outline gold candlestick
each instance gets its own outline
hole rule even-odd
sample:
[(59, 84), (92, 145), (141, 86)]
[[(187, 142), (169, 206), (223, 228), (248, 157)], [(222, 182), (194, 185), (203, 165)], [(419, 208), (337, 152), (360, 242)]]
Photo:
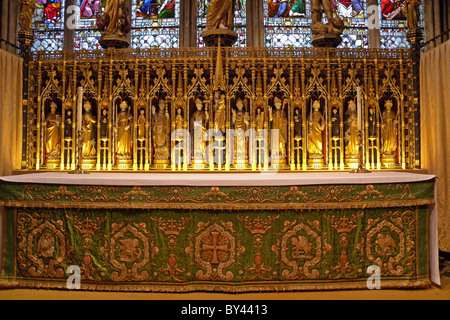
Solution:
[(69, 172), (69, 174), (89, 174), (89, 172), (82, 170), (81, 164), (82, 162), (82, 157), (83, 139), (84, 135), (83, 130), (78, 130), (77, 134), (77, 138), (76, 142), (78, 154), (76, 158), (75, 157), (76, 165), (76, 169), (72, 171)]
[(358, 146), (358, 154), (359, 152), (358, 159), (358, 168), (351, 171), (349, 172), (352, 173), (371, 173), (371, 171), (367, 170), (364, 165), (364, 145), (363, 132), (362, 130), (358, 130), (358, 139), (359, 137)]

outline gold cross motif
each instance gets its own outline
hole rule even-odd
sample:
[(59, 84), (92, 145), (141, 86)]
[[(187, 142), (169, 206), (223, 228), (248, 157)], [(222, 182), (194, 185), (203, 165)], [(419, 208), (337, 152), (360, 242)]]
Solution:
[(209, 245), (203, 244), (202, 249), (202, 251), (208, 251), (212, 250), (213, 254), (212, 258), (210, 262), (212, 264), (219, 264), (220, 262), (217, 255), (219, 251), (223, 251), (228, 252), (228, 247), (225, 243), (225, 245), (218, 246), (218, 244), (217, 244), (220, 233), (216, 231), (214, 231), (210, 233), (212, 237), (212, 245)]

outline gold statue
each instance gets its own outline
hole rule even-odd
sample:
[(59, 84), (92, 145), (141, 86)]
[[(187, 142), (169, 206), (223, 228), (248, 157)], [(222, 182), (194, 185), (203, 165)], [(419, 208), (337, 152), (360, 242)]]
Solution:
[(324, 119), (322, 114), (319, 109), (320, 109), (320, 101), (315, 101), (313, 105), (314, 111), (311, 113), (309, 121), (308, 144), (308, 151), (310, 155), (314, 157), (318, 157), (323, 155), (323, 141), (322, 134), (325, 127)]
[(234, 151), (235, 155), (240, 154), (246, 155), (246, 140), (245, 133), (249, 127), (249, 122), (250, 118), (249, 113), (244, 110), (244, 104), (243, 99), (239, 98), (236, 100), (236, 104), (237, 112), (234, 108), (232, 111), (232, 124), (234, 125), (235, 133), (236, 137), (234, 147), (235, 145)]
[(283, 104), (279, 98), (275, 97), (274, 100), (275, 111), (274, 113), (272, 107), (269, 108), (269, 122), (271, 126), (270, 129), (273, 130), (278, 130), (279, 136), (279, 154), (280, 158), (286, 156), (286, 146), (288, 127), (288, 122), (285, 113), (284, 108), (288, 101), (289, 100), (285, 99)]
[(202, 157), (205, 151), (205, 143), (204, 136), (206, 132), (207, 128), (207, 124), (209, 120), (209, 113), (203, 110), (203, 102), (198, 98), (194, 101), (197, 109), (193, 114), (191, 118), (190, 123), (191, 137), (193, 141), (193, 153), (195, 158)]
[(94, 157), (96, 154), (96, 146), (95, 142), (96, 138), (94, 124), (96, 124), (96, 120), (92, 114), (91, 110), (91, 106), (90, 102), (85, 102), (84, 107), (85, 111), (82, 117), (83, 144), (82, 149), (82, 158)]
[[(176, 111), (177, 113), (175, 117), (175, 130), (184, 130), (184, 121), (183, 110), (181, 107), (177, 107)], [(176, 137), (177, 141), (182, 141), (183, 139), (183, 135), (180, 135)]]
[(206, 30), (216, 29), (225, 29), (234, 30), (234, 16), (235, 0), (211, 0), (207, 12), (207, 25)]
[(418, 28), (418, 24), (420, 19), (420, 15), (419, 11), (420, 1), (418, 0), (406, 0), (404, 3), (406, 7), (407, 23), (408, 29), (411, 31), (415, 30)]
[(137, 134), (138, 140), (145, 140), (145, 130), (146, 122), (145, 111), (146, 110), (142, 109), (140, 110), (140, 114), (137, 121)]
[(126, 101), (123, 101), (120, 106), (121, 111), (118, 115), (116, 133), (117, 131), (117, 155), (123, 157), (132, 157), (132, 150), (131, 139), (132, 135), (131, 132), (131, 128), (133, 121), (133, 117), (131, 114)]
[(100, 127), (100, 138), (103, 140), (107, 140), (108, 138), (108, 110), (107, 108), (103, 108), (101, 112)]
[(256, 117), (255, 121), (257, 134), (259, 134), (260, 130), (263, 130), (264, 128), (264, 114), (261, 107), (258, 107), (256, 111)]
[(20, 31), (23, 32), (31, 32), (33, 15), (36, 9), (36, 6), (37, 0), (20, 0), (19, 5), (19, 21)]
[(346, 149), (346, 155), (351, 157), (354, 156), (358, 156), (358, 127), (357, 108), (356, 104), (354, 100), (349, 102), (348, 116), (347, 121), (349, 128), (346, 133), (346, 139), (348, 142)]
[(48, 115), (45, 120), (46, 136), (46, 140), (45, 144), (47, 156), (50, 157), (55, 157), (59, 156), (61, 147), (61, 116), (56, 113), (57, 107), (56, 103), (52, 102), (50, 107), (52, 111)]
[(395, 153), (397, 149), (397, 118), (396, 114), (392, 110), (393, 105), (391, 100), (387, 100), (385, 105), (386, 109), (382, 115), (382, 120), (381, 129), (382, 135), (381, 139), (382, 145), (382, 154), (386, 157), (394, 157)]
[(182, 109), (183, 108), (179, 107), (177, 109), (177, 114), (175, 118), (175, 128), (176, 130), (180, 130), (184, 129), (184, 118), (182, 113)]
[(221, 91), (217, 91), (216, 90), (214, 100), (215, 98), (215, 110), (214, 125), (214, 129), (219, 130), (223, 133), (225, 133), (226, 108), (225, 101), (225, 94), (220, 92)]
[(99, 40), (100, 45), (105, 49), (112, 48), (125, 48), (129, 46), (129, 40), (127, 37), (131, 29), (131, 23), (129, 17), (129, 7), (128, 5), (129, 1), (125, 0), (106, 0), (106, 4), (104, 14), (97, 14), (96, 18), (97, 20), (97, 26), (101, 33), (101, 37)]
[(170, 117), (168, 112), (166, 108), (166, 101), (160, 98), (158, 112), (156, 112), (156, 108), (157, 107), (153, 106), (152, 111), (154, 119), (152, 131), (153, 133), (153, 139), (155, 151), (155, 160), (169, 160), (169, 153), (170, 131)]
[[(311, 0), (311, 10), (312, 16), (311, 29), (313, 34), (329, 33), (342, 34), (344, 27), (344, 23), (340, 17), (333, 13), (331, 2), (330, 0)], [(322, 21), (322, 17), (324, 12), (329, 23), (325, 24)]]

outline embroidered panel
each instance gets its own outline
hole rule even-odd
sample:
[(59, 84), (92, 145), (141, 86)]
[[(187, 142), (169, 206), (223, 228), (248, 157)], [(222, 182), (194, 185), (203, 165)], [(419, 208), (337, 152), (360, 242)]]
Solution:
[(245, 209), (249, 210), (262, 209), (342, 209), (375, 207), (425, 205), (434, 203), (434, 182), (389, 184), (359, 185), (329, 185), (307, 186), (223, 187), (165, 186), (130, 186), (85, 186), (63, 185), (16, 184), (0, 183), (0, 203), (9, 206), (16, 206), (60, 208), (144, 208), (175, 209)]
[(424, 207), (305, 211), (239, 211), (230, 212), (167, 210), (93, 210), (18, 208), (8, 209), (8, 250), (3, 285), (23, 287), (65, 287), (68, 276), (65, 272), (69, 266), (79, 266), (81, 273), (81, 289), (94, 290), (122, 290), (167, 292), (210, 291), (234, 292), (366, 288), (368, 266), (379, 267), (382, 288), (428, 286), (427, 251), (427, 213)]

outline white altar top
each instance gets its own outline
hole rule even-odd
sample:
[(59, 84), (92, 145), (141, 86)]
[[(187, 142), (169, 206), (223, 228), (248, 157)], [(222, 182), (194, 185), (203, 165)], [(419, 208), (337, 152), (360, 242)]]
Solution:
[(94, 172), (84, 175), (73, 175), (66, 172), (47, 172), (1, 177), (0, 180), (7, 182), (20, 183), (53, 184), (116, 186), (215, 186), (219, 187), (228, 186), (279, 186), (312, 185), (351, 184), (381, 184), (429, 181), (436, 177), (432, 175), (401, 172), (389, 172), (377, 171), (369, 173), (354, 174), (347, 172), (314, 172), (310, 173), (294, 172), (280, 172), (264, 171), (251, 173), (179, 173), (175, 172), (169, 173), (106, 173)]

